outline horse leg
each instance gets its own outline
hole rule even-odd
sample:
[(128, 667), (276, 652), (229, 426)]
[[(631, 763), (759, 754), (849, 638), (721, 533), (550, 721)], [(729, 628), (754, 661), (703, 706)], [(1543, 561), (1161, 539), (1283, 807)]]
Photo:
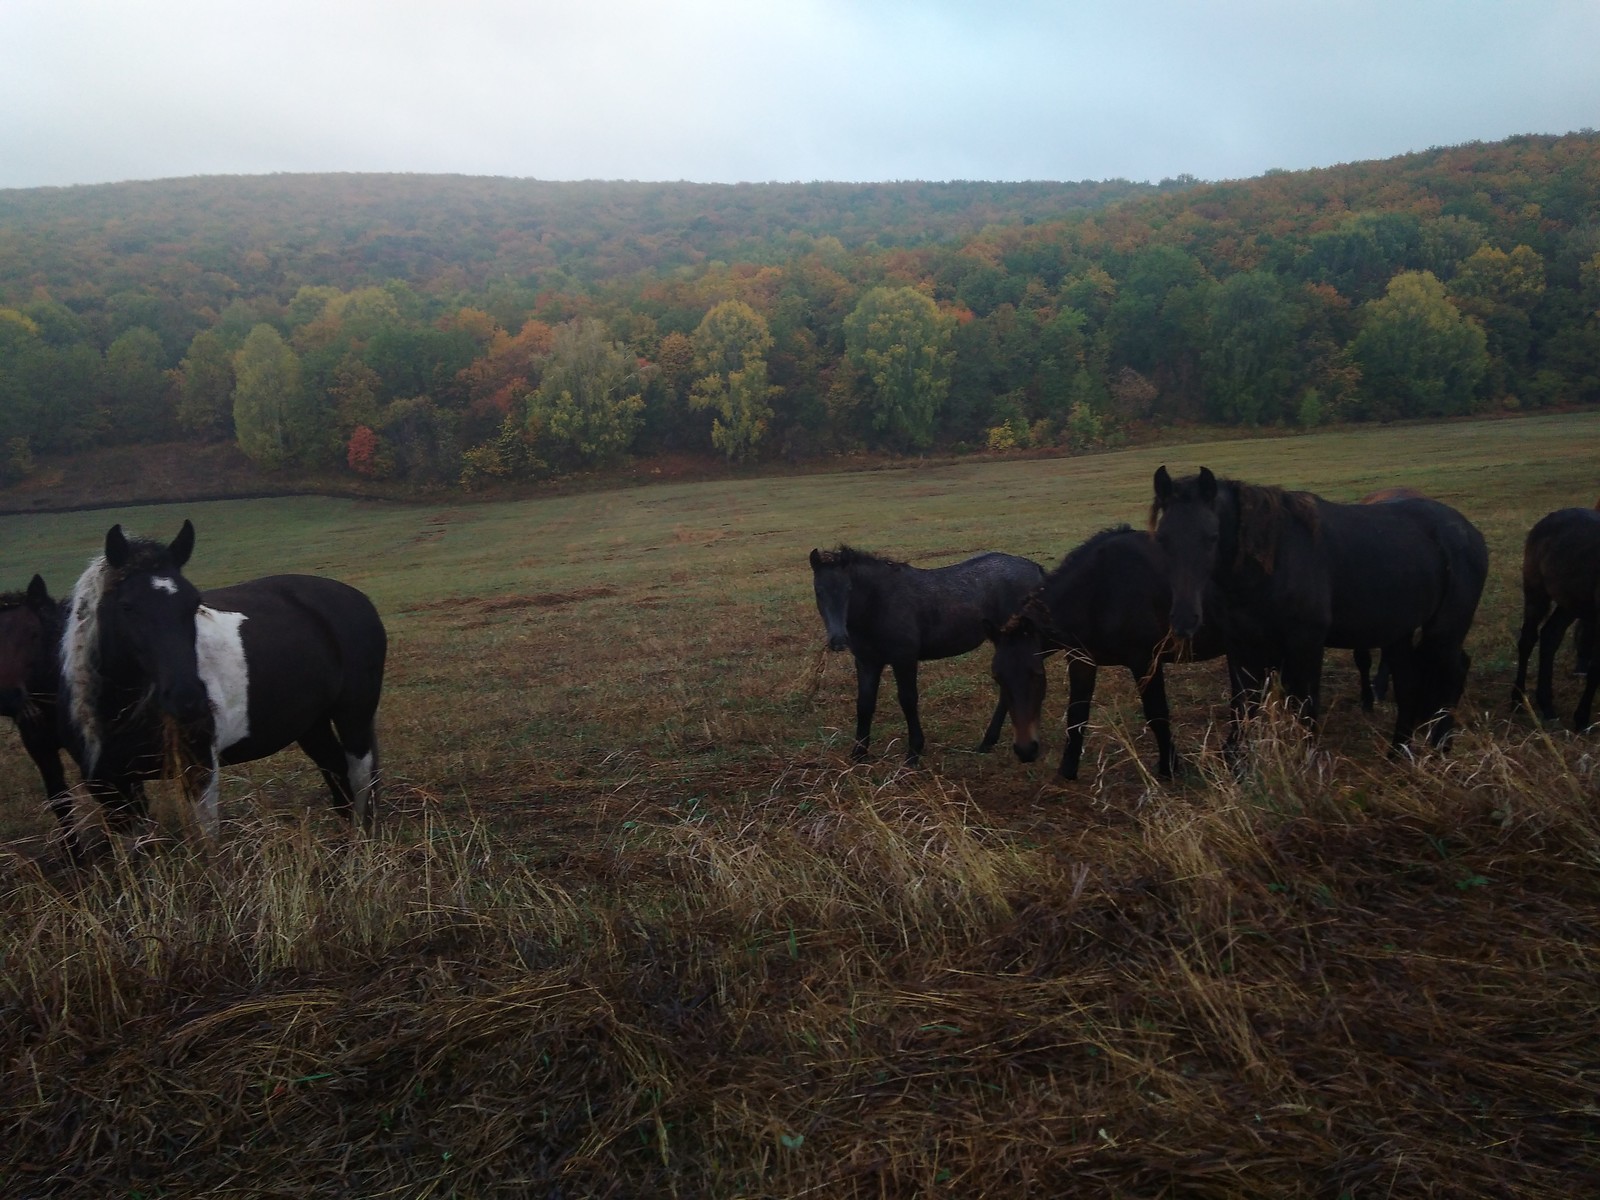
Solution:
[(1537, 708), (1544, 719), (1553, 720), (1557, 718), (1553, 700), (1553, 678), (1554, 660), (1561, 641), (1573, 619), (1573, 615), (1558, 605), (1539, 631), (1539, 663), (1535, 699)]
[(1223, 749), (1225, 760), (1231, 764), (1237, 760), (1246, 725), (1258, 712), (1266, 688), (1267, 670), (1264, 661), (1253, 656), (1245, 657), (1230, 651), (1227, 662), (1230, 687), (1231, 724)]
[(1320, 721), (1320, 680), (1323, 657), (1323, 648), (1319, 640), (1316, 644), (1297, 645), (1286, 650), (1281, 670), (1283, 688), (1292, 705), (1297, 716), (1314, 735), (1318, 733)]
[(1551, 599), (1541, 587), (1524, 584), (1524, 608), (1523, 621), (1517, 644), (1518, 663), (1512, 689), (1512, 704), (1519, 709), (1526, 701), (1525, 690), (1528, 661), (1531, 653), (1539, 638), (1539, 628), (1551, 606)]
[(859, 761), (866, 757), (869, 742), (871, 726), (876, 705), (883, 666), (882, 662), (870, 663), (857, 654), (856, 658), (857, 680), (856, 733), (852, 751), (852, 758)]
[(1085, 735), (1097, 679), (1097, 665), (1086, 657), (1069, 651), (1068, 671), (1069, 687), (1066, 738), (1058, 773), (1065, 780), (1075, 780), (1078, 776)]
[(1136, 683), (1140, 688), (1141, 700), (1147, 726), (1156, 740), (1158, 752), (1157, 773), (1161, 779), (1171, 779), (1179, 766), (1178, 758), (1175, 752), (1170, 727), (1170, 710), (1165, 687), (1164, 665), (1158, 660), (1146, 679), (1143, 671), (1132, 668)]
[(1363, 712), (1373, 712), (1375, 701), (1374, 689), (1371, 679), (1371, 670), (1372, 662), (1370, 649), (1363, 647), (1352, 650), (1352, 655), (1359, 677), (1360, 705)]
[(355, 715), (337, 711), (330, 718), (338, 737), (342, 760), (342, 769), (336, 773), (344, 786), (338, 795), (353, 798), (353, 815), (347, 807), (343, 809), (367, 834), (374, 830), (380, 775), (380, 756), (375, 730), (375, 710), (364, 707)]
[(44, 783), (48, 803), (66, 838), (69, 855), (76, 861), (81, 851), (72, 830), (72, 803), (64, 771), (61, 765), (59, 743), (52, 729), (34, 720), (18, 720), (17, 725), (24, 748), (34, 762)]
[(1002, 729), (1007, 710), (1005, 695), (1003, 689), (998, 696), (996, 707), (982, 740), (977, 748), (977, 753), (989, 753), (997, 743)]
[(1381, 702), (1386, 699), (1390, 687), (1391, 669), (1386, 656), (1380, 652), (1379, 662), (1373, 680), (1373, 694), (1376, 702)]
[(1420, 719), (1426, 687), (1423, 670), (1410, 636), (1383, 648), (1384, 660), (1390, 664), (1396, 711), (1394, 731), (1391, 740), (1391, 755), (1397, 754), (1406, 746)]
[(898, 699), (907, 722), (908, 732), (908, 743), (907, 766), (918, 766), (924, 746), (924, 736), (918, 713), (917, 662), (914, 659), (906, 663), (897, 663), (892, 665), (896, 681)]

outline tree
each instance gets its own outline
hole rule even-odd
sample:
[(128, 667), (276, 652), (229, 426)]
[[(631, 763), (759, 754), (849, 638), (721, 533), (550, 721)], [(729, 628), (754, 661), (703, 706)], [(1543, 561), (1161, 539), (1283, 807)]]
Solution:
[(709, 309), (693, 336), (695, 374), (699, 376), (693, 386), (692, 403), (696, 408), (714, 410), (717, 414), (712, 423), (711, 442), (731, 460), (753, 457), (772, 417), (771, 399), (778, 389), (769, 385), (766, 355), (774, 343), (764, 319), (743, 301), (727, 300)]
[(295, 460), (315, 439), (315, 431), (302, 390), (299, 358), (271, 325), (259, 324), (252, 329), (234, 360), (235, 387), (233, 397), (234, 424), (240, 449), (253, 461), (270, 469), (278, 469)]
[(1382, 418), (1448, 415), (1468, 411), (1487, 366), (1486, 338), (1482, 327), (1462, 315), (1449, 301), (1443, 284), (1429, 272), (1402, 272), (1391, 280), (1384, 296), (1363, 306), (1365, 320), (1350, 349), (1363, 374), (1362, 392), (1368, 413)]
[(110, 423), (113, 433), (131, 441), (156, 440), (169, 432), (170, 414), (168, 381), (163, 369), (164, 350), (160, 339), (154, 331), (138, 325), (119, 335), (106, 351), (105, 378)]
[(206, 441), (227, 439), (232, 436), (232, 408), (234, 385), (233, 358), (221, 337), (208, 329), (196, 335), (179, 367), (180, 376), (177, 421), (183, 431)]
[(1285, 416), (1293, 383), (1296, 327), (1295, 315), (1276, 276), (1264, 271), (1236, 274), (1211, 291), (1207, 299), (1208, 333), (1200, 359), (1209, 416), (1227, 423), (1255, 424)]
[(617, 460), (628, 450), (641, 423), (643, 382), (637, 358), (624, 345), (610, 341), (604, 322), (590, 318), (581, 318), (556, 327), (539, 388), (528, 399), (530, 433), (548, 446), (555, 457), (574, 465), (603, 464)]
[(847, 357), (854, 368), (865, 376), (869, 387), (866, 408), (872, 429), (880, 435), (882, 443), (897, 449), (923, 449), (932, 442), (941, 406), (949, 390), (951, 358), (948, 348), (952, 323), (927, 296), (908, 287), (876, 287), (864, 294), (844, 324)]

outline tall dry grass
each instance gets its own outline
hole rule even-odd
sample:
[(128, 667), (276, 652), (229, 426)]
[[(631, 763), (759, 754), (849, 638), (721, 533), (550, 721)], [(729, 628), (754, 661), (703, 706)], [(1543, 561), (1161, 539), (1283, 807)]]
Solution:
[(1594, 762), (1572, 738), (1466, 732), (1451, 755), (1398, 764), (1334, 762), (1269, 712), (1237, 769), (1203, 751), (1195, 786), (1151, 787), (1122, 812), (1080, 793), (1042, 799), (1079, 816), (1066, 836), (1039, 840), (989, 821), (978, 798), (933, 774), (794, 767), (738, 816), (645, 806), (563, 886), (490, 834), (417, 818), (377, 841), (333, 842), (303, 821), (236, 826), (210, 856), (167, 846), (70, 880), (19, 872), (0, 891), (7, 955), (1, 977), (0, 1172), (20, 1195), (795, 1195), (1574, 1196), (1600, 1187), (1600, 835)]

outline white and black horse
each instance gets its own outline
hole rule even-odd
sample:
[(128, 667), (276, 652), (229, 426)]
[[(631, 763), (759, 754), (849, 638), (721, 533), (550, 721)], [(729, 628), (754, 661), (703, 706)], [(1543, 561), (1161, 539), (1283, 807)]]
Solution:
[(387, 637), (376, 609), (364, 594), (336, 580), (304, 575), (278, 575), (202, 592), (180, 574), (194, 547), (195, 529), (187, 520), (171, 545), (126, 537), (118, 524), (107, 533), (104, 555), (92, 561), (73, 589), (60, 653), (62, 725), (91, 792), (112, 805), (119, 821), (146, 816), (141, 780), (158, 776), (173, 751), (200, 774), (198, 813), (202, 829), (213, 838), (218, 830), (218, 772), (222, 765), (253, 761), (296, 743), (320, 767), (336, 807), (370, 829), (378, 765), (374, 720), (381, 693)]
[[(984, 644), (988, 630), (1003, 625), (1044, 577), (1044, 569), (1032, 560), (1002, 553), (986, 553), (943, 568), (921, 569), (843, 545), (832, 551), (811, 550), (816, 601), (827, 632), (829, 650), (851, 650), (856, 661), (858, 689), (854, 758), (865, 757), (883, 668), (890, 665), (895, 676), (899, 701), (908, 724), (908, 764), (915, 766), (925, 745), (918, 709), (917, 662), (962, 655)], [(988, 752), (997, 741), (1007, 708), (1002, 694), (978, 750)]]

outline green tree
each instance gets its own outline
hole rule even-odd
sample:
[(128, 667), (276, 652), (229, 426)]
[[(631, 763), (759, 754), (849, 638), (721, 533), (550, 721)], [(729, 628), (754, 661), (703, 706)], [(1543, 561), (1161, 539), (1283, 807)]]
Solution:
[(1229, 423), (1255, 424), (1285, 416), (1294, 376), (1296, 332), (1295, 309), (1287, 303), (1283, 288), (1277, 277), (1267, 272), (1248, 272), (1234, 275), (1210, 292), (1206, 306), (1208, 329), (1200, 360), (1208, 412), (1215, 419)]
[(941, 406), (949, 390), (951, 358), (948, 348), (952, 323), (926, 295), (907, 287), (876, 287), (865, 293), (844, 323), (847, 359), (869, 384), (865, 406), (871, 426), (881, 443), (900, 450), (923, 449), (932, 442)]
[(721, 302), (708, 311), (693, 335), (695, 380), (692, 393), (693, 407), (715, 411), (711, 432), (711, 442), (731, 460), (753, 458), (773, 416), (771, 400), (778, 389), (769, 385), (766, 357), (774, 342), (764, 319), (747, 304), (736, 299)]
[(528, 398), (528, 427), (535, 440), (548, 447), (553, 457), (572, 465), (603, 464), (615, 461), (628, 451), (641, 424), (643, 380), (637, 358), (627, 347), (610, 339), (604, 322), (590, 318), (582, 318), (557, 326), (539, 388)]
[(1363, 306), (1364, 324), (1349, 348), (1362, 373), (1362, 393), (1368, 414), (1382, 418), (1448, 415), (1468, 411), (1487, 366), (1486, 338), (1483, 329), (1451, 304), (1443, 284), (1429, 272), (1404, 272), (1392, 278), (1384, 296)]
[(105, 358), (105, 381), (108, 411), (112, 434), (130, 441), (157, 440), (170, 432), (171, 418), (168, 381), (163, 368), (164, 351), (160, 339), (154, 331), (142, 326), (127, 329), (108, 347)]
[(180, 375), (177, 421), (183, 431), (205, 441), (224, 440), (232, 436), (232, 409), (234, 385), (233, 358), (219, 334), (208, 330), (196, 335), (180, 365)]
[(234, 360), (233, 418), (239, 446), (249, 459), (270, 469), (278, 469), (297, 459), (316, 438), (303, 392), (299, 358), (273, 327), (259, 323), (249, 334)]

